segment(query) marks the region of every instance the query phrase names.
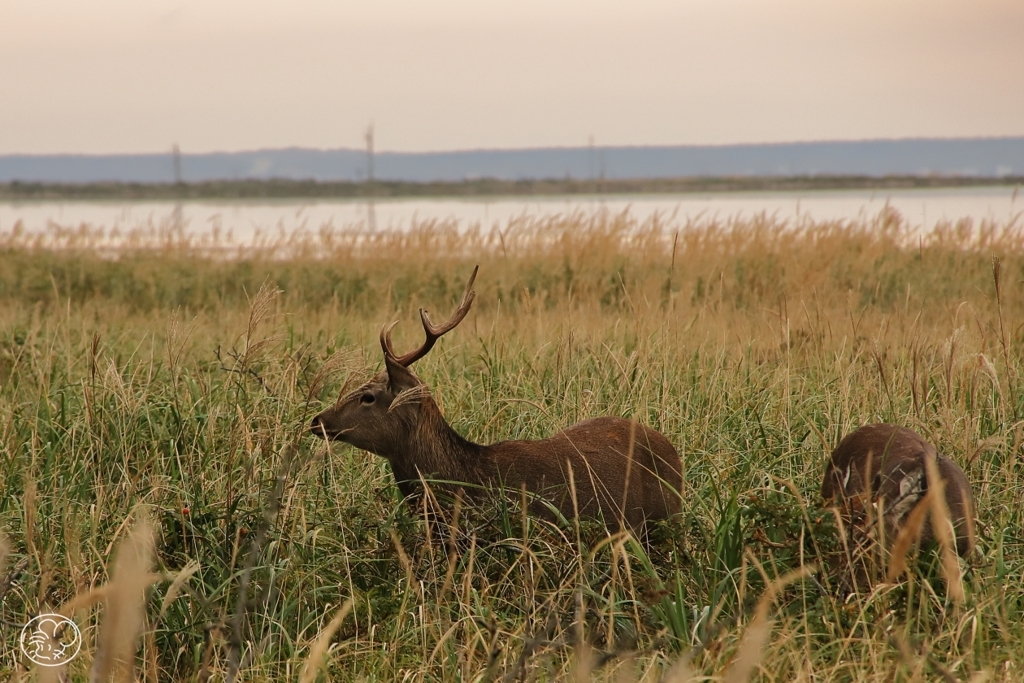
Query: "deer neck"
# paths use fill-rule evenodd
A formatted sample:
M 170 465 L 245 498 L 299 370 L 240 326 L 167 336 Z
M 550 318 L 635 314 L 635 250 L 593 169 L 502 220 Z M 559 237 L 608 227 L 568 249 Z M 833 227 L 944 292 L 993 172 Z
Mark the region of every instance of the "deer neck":
M 397 481 L 415 481 L 422 478 L 473 483 L 484 481 L 484 447 L 464 438 L 449 425 L 432 399 L 428 397 L 422 401 L 419 418 L 411 433 L 411 437 L 390 460 Z

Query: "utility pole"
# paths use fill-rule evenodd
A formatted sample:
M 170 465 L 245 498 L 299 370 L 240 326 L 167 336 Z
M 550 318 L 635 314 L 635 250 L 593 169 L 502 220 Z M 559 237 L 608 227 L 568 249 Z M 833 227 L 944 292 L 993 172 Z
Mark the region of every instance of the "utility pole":
M 183 185 L 183 179 L 181 157 L 179 145 L 175 142 L 172 146 L 172 152 L 174 179 L 175 185 L 180 192 Z M 172 229 L 176 231 L 180 231 L 184 228 L 183 209 L 180 195 L 171 214 Z
M 595 139 L 593 134 L 589 135 L 588 148 L 588 172 L 589 178 L 592 184 L 596 179 L 595 150 Z
M 366 143 L 367 157 L 367 182 L 372 184 L 374 177 L 374 131 L 373 126 L 371 123 L 368 127 L 364 137 Z
M 364 137 L 366 143 L 367 157 L 367 183 L 366 187 L 368 215 L 368 228 L 371 232 L 376 230 L 375 210 L 373 197 L 374 189 L 374 130 L 372 122 L 368 127 Z
M 181 159 L 180 150 L 178 144 L 174 143 L 172 147 L 174 181 L 177 186 L 183 184 L 183 180 Z

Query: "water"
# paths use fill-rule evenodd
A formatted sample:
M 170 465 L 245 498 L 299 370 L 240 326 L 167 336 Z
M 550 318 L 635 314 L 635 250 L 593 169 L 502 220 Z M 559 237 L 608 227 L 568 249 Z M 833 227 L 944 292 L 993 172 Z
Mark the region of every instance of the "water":
M 483 198 L 448 199 L 417 198 L 376 201 L 373 207 L 375 229 L 405 229 L 421 220 L 455 221 L 461 226 L 503 227 L 517 217 L 545 218 L 569 213 L 624 212 L 641 221 L 657 216 L 668 225 L 713 219 L 724 221 L 764 214 L 786 221 L 809 218 L 820 221 L 871 219 L 887 205 L 899 211 L 913 228 L 929 230 L 938 222 L 971 218 L 976 224 L 984 220 L 1002 224 L 1023 218 L 1024 194 L 1006 186 L 945 189 L 775 192 Z M 122 234 L 183 225 L 186 232 L 197 236 L 210 235 L 244 244 L 258 236 L 269 237 L 301 231 L 367 227 L 369 210 L 366 200 L 286 201 L 221 200 L 183 203 L 104 201 L 0 203 L 0 234 L 10 233 L 18 223 L 25 233 L 41 233 L 56 226 L 66 229 L 90 228 Z

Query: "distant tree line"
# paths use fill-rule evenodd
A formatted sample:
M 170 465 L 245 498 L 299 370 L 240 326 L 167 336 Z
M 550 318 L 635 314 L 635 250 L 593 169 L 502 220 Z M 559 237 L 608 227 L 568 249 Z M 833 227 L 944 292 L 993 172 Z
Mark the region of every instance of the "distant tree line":
M 973 186 L 1018 186 L 1024 184 L 1024 176 L 984 177 L 939 175 L 917 176 L 910 175 L 886 176 L 805 175 L 801 176 L 739 176 L 584 180 L 580 179 L 528 179 L 511 181 L 485 178 L 451 182 L 418 182 L 375 180 L 371 183 L 364 182 L 269 179 L 224 180 L 189 183 L 137 183 L 111 182 L 68 184 L 14 181 L 0 184 L 0 201 L 53 200 L 193 200 L 216 199 L 379 199 L 405 197 L 460 197 L 609 194 L 877 189 L 945 188 Z

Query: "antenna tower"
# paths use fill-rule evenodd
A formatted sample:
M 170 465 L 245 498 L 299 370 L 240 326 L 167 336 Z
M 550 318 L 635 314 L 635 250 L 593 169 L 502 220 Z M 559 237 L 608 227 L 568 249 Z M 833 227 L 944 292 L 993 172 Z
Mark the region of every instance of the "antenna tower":
M 367 157 L 367 184 L 366 188 L 368 213 L 367 215 L 369 231 L 375 231 L 376 226 L 374 200 L 373 201 L 374 187 L 374 128 L 372 122 L 367 128 L 364 138 L 366 143 Z

